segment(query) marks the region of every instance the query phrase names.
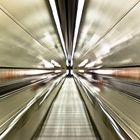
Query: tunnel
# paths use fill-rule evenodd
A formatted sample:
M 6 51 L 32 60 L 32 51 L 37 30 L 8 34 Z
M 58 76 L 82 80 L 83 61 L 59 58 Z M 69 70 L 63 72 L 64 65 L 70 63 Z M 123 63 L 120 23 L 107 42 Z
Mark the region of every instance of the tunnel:
M 140 140 L 140 0 L 0 0 L 0 140 Z

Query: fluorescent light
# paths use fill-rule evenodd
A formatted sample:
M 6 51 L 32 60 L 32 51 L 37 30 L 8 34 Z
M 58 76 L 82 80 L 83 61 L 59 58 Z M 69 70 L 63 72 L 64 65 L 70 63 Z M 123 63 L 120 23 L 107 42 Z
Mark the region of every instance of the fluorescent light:
M 60 70 L 55 70 L 54 73 L 60 73 L 62 71 Z
M 84 73 L 84 70 L 78 70 L 78 72 L 83 73 Z
M 70 74 L 69 73 L 69 70 L 66 70 L 66 75 Z
M 45 66 L 43 67 L 50 68 L 54 68 L 54 65 L 48 61 L 43 59 L 42 62 L 42 64 Z
M 54 66 L 59 67 L 61 67 L 61 65 L 57 62 L 55 60 L 51 60 L 51 62 Z
M 74 74 L 74 73 L 72 69 L 70 71 L 71 76 L 72 75 Z
M 51 8 L 52 12 L 55 22 L 58 32 L 61 42 L 64 53 L 64 54 L 67 60 L 68 55 L 67 57 L 67 54 L 66 49 L 63 37 L 61 28 L 59 19 L 56 6 L 55 0 L 49 0 L 49 1 Z
M 29 70 L 27 71 L 22 71 L 22 73 L 20 74 L 31 75 L 44 74 L 48 72 L 45 70 Z
M 42 56 L 38 55 L 37 58 L 41 60 L 41 61 L 38 66 L 44 67 L 47 68 L 54 68 L 54 65 L 50 62 L 44 59 Z
M 88 59 L 86 59 L 82 61 L 78 66 L 78 67 L 82 67 L 86 65 L 88 63 Z
M 71 59 L 70 64 L 70 66 L 73 66 L 73 59 Z
M 68 68 L 69 64 L 68 59 L 66 59 L 66 65 Z
M 95 65 L 96 61 L 94 61 L 89 63 L 84 67 L 86 68 L 93 67 Z
M 85 67 L 88 68 L 95 66 L 101 65 L 102 63 L 101 59 L 97 59 L 96 61 L 93 61 L 87 64 Z
M 73 46 L 72 51 L 72 55 L 71 59 L 73 60 L 75 48 L 76 47 L 76 43 L 78 34 L 80 23 L 82 15 L 84 5 L 85 1 L 86 0 L 79 0 L 78 2 L 78 6 L 76 18 L 76 22 L 74 34 Z
M 95 73 L 100 74 L 104 74 L 108 75 L 113 74 L 114 71 L 112 70 L 94 70 Z

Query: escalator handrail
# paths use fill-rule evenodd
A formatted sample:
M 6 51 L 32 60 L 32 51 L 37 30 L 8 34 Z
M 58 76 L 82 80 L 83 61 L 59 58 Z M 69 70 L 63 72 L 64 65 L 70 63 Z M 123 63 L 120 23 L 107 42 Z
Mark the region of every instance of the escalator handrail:
M 47 94 L 46 91 L 41 91 L 40 94 L 39 94 L 32 99 L 32 100 L 28 102 L 26 106 L 24 106 L 21 110 L 12 121 L 1 133 L 0 136 L 0 140 L 2 140 L 13 128 L 22 117 L 37 101 L 46 94 Z M 64 78 L 63 74 L 61 78 L 60 76 L 60 79 L 56 80 L 55 83 L 50 87 L 54 87 L 64 79 Z M 54 89 L 52 88 L 51 88 L 52 90 Z M 15 116 L 14 114 L 13 116 Z
M 44 78 L 38 79 L 31 80 L 33 79 L 26 81 L 22 83 L 24 84 L 20 83 L 17 84 L 15 82 L 14 86 L 16 84 L 16 87 L 15 88 L 11 88 L 9 91 L 7 88 L 9 85 L 9 87 L 13 85 L 14 84 L 8 85 L 5 87 L 6 89 L 6 91 L 1 91 L 0 95 L 0 99 L 4 98 L 2 97 L 8 97 L 6 96 L 12 95 L 18 91 L 19 90 L 23 90 L 21 89 L 29 87 L 35 84 L 37 84 L 41 82 L 47 82 L 53 80 L 62 74 L 57 74 L 59 75 L 55 75 L 55 76 L 50 78 L 50 79 L 45 78 L 44 80 Z
M 84 87 L 92 97 L 93 95 L 96 100 L 100 108 L 105 115 L 109 121 L 113 129 L 118 136 L 121 140 L 126 140 L 127 138 L 127 140 L 131 139 L 121 127 L 114 119 L 111 115 L 107 110 L 106 105 L 101 101 L 97 95 L 93 93 L 94 92 L 90 90 L 86 85 L 82 83 L 78 77 L 79 76 L 74 75 L 74 76 L 79 83 L 79 84 L 83 86 L 80 86 L 83 88 Z M 87 95 L 90 100 L 91 101 L 92 101 L 90 97 Z

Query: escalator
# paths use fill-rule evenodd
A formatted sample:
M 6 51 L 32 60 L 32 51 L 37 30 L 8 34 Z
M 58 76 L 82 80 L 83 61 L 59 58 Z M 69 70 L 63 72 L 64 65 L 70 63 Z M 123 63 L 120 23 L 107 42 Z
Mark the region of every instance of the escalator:
M 41 129 L 39 133 L 34 139 L 37 140 L 47 140 L 45 139 L 52 140 L 73 140 L 71 139 L 78 140 L 95 140 L 97 139 L 91 123 L 88 116 L 83 102 L 82 99 L 81 99 L 74 81 L 73 78 L 66 78 L 66 79 L 56 99 L 53 104 Z

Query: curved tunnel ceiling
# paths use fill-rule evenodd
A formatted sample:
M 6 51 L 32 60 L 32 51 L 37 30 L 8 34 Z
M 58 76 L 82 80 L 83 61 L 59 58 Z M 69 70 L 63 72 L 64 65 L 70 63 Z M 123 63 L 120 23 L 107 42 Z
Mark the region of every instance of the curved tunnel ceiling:
M 0 17 L 1 21 L 0 26 L 1 33 L 0 42 L 0 57 L 1 55 L 0 64 L 2 66 L 9 66 L 30 67 L 38 67 L 46 60 L 50 62 L 52 60 L 58 61 L 61 65 L 64 63 L 64 58 L 59 40 L 57 34 L 55 30 L 54 25 L 49 13 L 49 8 L 47 7 L 47 3 L 44 2 L 46 1 L 40 0 L 25 0 L 21 2 L 22 1 L 15 0 L 11 1 L 7 0 L 2 0 L 0 3 Z
M 85 60 L 88 60 L 86 66 L 93 68 L 97 66 L 106 67 L 110 67 L 134 65 L 140 65 L 139 54 L 139 46 L 140 38 L 139 40 L 140 22 L 139 14 L 140 12 L 140 5 L 139 0 L 123 0 L 119 1 L 105 0 L 85 0 L 83 10 L 78 37 L 76 41 L 76 47 L 74 55 L 74 67 L 77 68 L 80 63 Z M 0 29 L 1 32 L 0 37 L 0 66 L 32 67 L 45 67 L 49 65 L 49 62 L 55 61 L 59 63 L 63 69 L 66 65 L 63 47 L 64 47 L 62 43 L 58 32 L 56 26 L 50 6 L 49 1 L 39 0 L 26 0 L 22 1 L 16 0 L 0 0 L 0 20 L 1 18 Z M 60 22 L 65 48 L 68 54 L 68 57 L 71 57 L 73 48 L 74 38 L 74 33 L 76 25 L 76 16 L 78 9 L 78 4 L 80 4 L 80 0 L 67 0 L 69 1 L 61 0 L 57 0 L 55 1 Z
M 139 17 L 140 9 L 140 5 L 139 0 L 133 0 L 135 1 L 127 0 L 116 1 L 106 0 L 95 0 L 93 1 L 91 0 L 87 2 L 87 3 L 85 11 L 85 15 L 84 19 L 82 23 L 82 27 L 79 39 L 77 46 L 77 50 L 75 54 L 75 58 L 77 61 L 76 65 L 86 59 L 90 60 L 88 61 L 93 63 L 89 66 L 96 66 L 96 65 L 112 67 L 117 66 L 138 65 L 140 62 L 138 58 L 139 58 L 139 41 L 139 37 L 140 25 L 139 27 L 140 21 Z

